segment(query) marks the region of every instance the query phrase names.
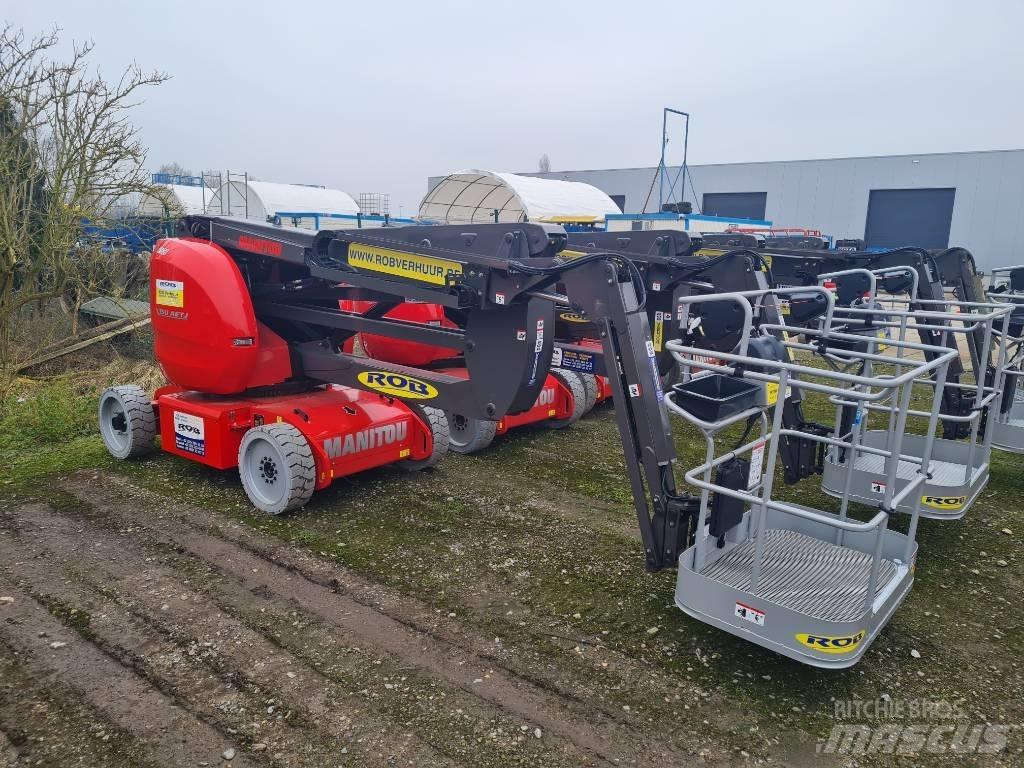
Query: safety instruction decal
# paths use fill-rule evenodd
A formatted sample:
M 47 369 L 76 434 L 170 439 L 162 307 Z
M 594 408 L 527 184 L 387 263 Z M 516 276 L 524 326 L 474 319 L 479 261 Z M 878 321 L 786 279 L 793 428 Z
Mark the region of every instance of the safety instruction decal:
M 553 360 L 552 365 L 556 367 L 587 373 L 594 373 L 596 365 L 595 360 L 595 355 L 572 350 L 560 350 L 560 355 L 557 363 Z
M 183 282 L 160 279 L 155 279 L 155 304 L 170 307 L 181 308 L 184 306 L 183 297 Z
M 739 618 L 759 626 L 764 626 L 766 616 L 765 612 L 736 601 L 734 615 Z
M 664 395 L 661 384 L 661 380 L 653 341 L 647 340 L 646 345 L 649 361 L 651 367 L 656 398 L 661 403 L 664 399 Z
M 762 472 L 765 447 L 765 441 L 763 440 L 754 446 L 751 452 L 747 486 L 748 490 L 754 488 L 760 483 Z
M 653 343 L 655 350 L 659 352 L 662 351 L 663 343 L 663 331 L 666 312 L 656 311 L 654 317 Z
M 528 384 L 532 386 L 537 380 L 540 369 L 540 364 L 541 356 L 544 344 L 544 319 L 537 319 L 536 324 L 536 334 L 534 349 L 534 356 L 533 363 Z
M 175 441 L 175 447 L 180 450 L 201 456 L 205 456 L 205 431 L 204 420 L 200 417 L 191 414 L 175 411 L 173 415 L 173 421 Z

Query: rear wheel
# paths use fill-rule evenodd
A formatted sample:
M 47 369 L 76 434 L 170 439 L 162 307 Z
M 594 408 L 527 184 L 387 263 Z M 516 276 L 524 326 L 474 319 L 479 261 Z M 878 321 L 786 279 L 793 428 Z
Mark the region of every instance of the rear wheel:
M 590 412 L 596 405 L 599 392 L 599 387 L 597 379 L 594 374 L 584 373 L 579 373 L 578 375 L 584 386 L 586 394 L 586 399 L 584 413 Z
M 416 471 L 432 467 L 439 463 L 449 451 L 450 444 L 449 421 L 444 411 L 430 406 L 410 406 L 418 411 L 420 416 L 430 429 L 431 435 L 431 453 L 428 457 L 418 460 L 407 459 L 399 462 L 398 466 L 408 471 Z
M 99 427 L 105 446 L 111 455 L 119 459 L 128 459 L 144 455 L 155 450 L 155 438 L 157 431 L 157 418 L 151 400 L 143 389 L 134 385 L 124 385 L 107 389 L 100 397 L 98 412 Z
M 487 448 L 494 440 L 496 433 L 497 425 L 495 421 L 472 418 L 446 411 L 449 430 L 449 447 L 451 451 L 461 454 L 471 454 Z
M 551 419 L 541 423 L 545 426 L 552 429 L 560 429 L 568 426 L 579 420 L 584 415 L 587 397 L 585 387 L 579 376 L 573 372 L 559 369 L 550 373 L 570 390 L 573 400 L 573 410 L 569 417 L 561 419 Z
M 238 463 L 240 478 L 247 495 L 256 508 L 269 514 L 278 515 L 304 506 L 310 499 L 315 487 L 315 463 L 309 443 L 297 428 L 287 423 L 276 423 L 251 428 L 246 433 L 239 448 Z

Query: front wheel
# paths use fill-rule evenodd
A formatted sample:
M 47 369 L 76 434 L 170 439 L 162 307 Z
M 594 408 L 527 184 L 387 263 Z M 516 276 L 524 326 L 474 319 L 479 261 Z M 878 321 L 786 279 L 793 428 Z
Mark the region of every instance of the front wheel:
M 277 515 L 302 507 L 309 501 L 315 488 L 316 469 L 312 451 L 306 439 L 295 426 L 285 423 L 275 423 L 251 428 L 246 432 L 239 449 L 238 464 L 241 481 L 247 495 L 254 506 L 265 513 Z

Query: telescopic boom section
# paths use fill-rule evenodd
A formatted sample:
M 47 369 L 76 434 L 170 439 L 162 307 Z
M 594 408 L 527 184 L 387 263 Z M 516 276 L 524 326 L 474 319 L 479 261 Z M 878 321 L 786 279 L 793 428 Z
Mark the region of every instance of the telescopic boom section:
M 604 372 L 609 377 L 631 487 L 650 571 L 673 566 L 689 539 L 696 506 L 691 498 L 677 493 L 672 469 L 675 453 L 644 301 L 646 289 L 635 265 L 615 253 L 562 254 L 567 238 L 561 227 L 535 224 L 497 224 L 413 227 L 378 230 L 327 230 L 318 232 L 278 227 L 230 217 L 192 216 L 181 221 L 182 234 L 214 243 L 224 249 L 238 265 L 252 295 L 256 317 L 288 343 L 295 376 L 369 390 L 416 404 L 434 406 L 476 418 L 496 420 L 533 405 L 549 371 L 554 345 L 556 308 L 568 307 L 600 328 Z M 455 377 L 436 370 L 397 365 L 351 353 L 351 340 L 359 331 L 448 348 L 464 356 L 468 377 Z M 388 311 L 408 299 L 442 305 L 456 327 L 427 326 L 384 317 Z M 375 301 L 372 311 L 361 314 L 340 310 L 339 300 Z

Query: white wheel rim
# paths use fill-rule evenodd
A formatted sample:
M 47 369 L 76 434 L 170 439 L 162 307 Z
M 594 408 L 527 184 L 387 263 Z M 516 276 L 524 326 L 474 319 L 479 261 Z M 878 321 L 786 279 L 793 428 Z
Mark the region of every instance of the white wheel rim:
M 449 446 L 464 447 L 471 443 L 477 435 L 479 431 L 479 420 L 452 413 L 446 413 L 449 425 Z
M 278 506 L 287 499 L 289 494 L 288 465 L 275 443 L 263 437 L 257 437 L 249 442 L 244 451 L 241 470 L 244 485 L 258 507 L 272 509 Z
M 115 394 L 109 394 L 103 398 L 100 407 L 99 421 L 101 434 L 109 450 L 115 454 L 123 454 L 130 450 L 131 444 L 131 433 L 127 414 L 123 404 Z

